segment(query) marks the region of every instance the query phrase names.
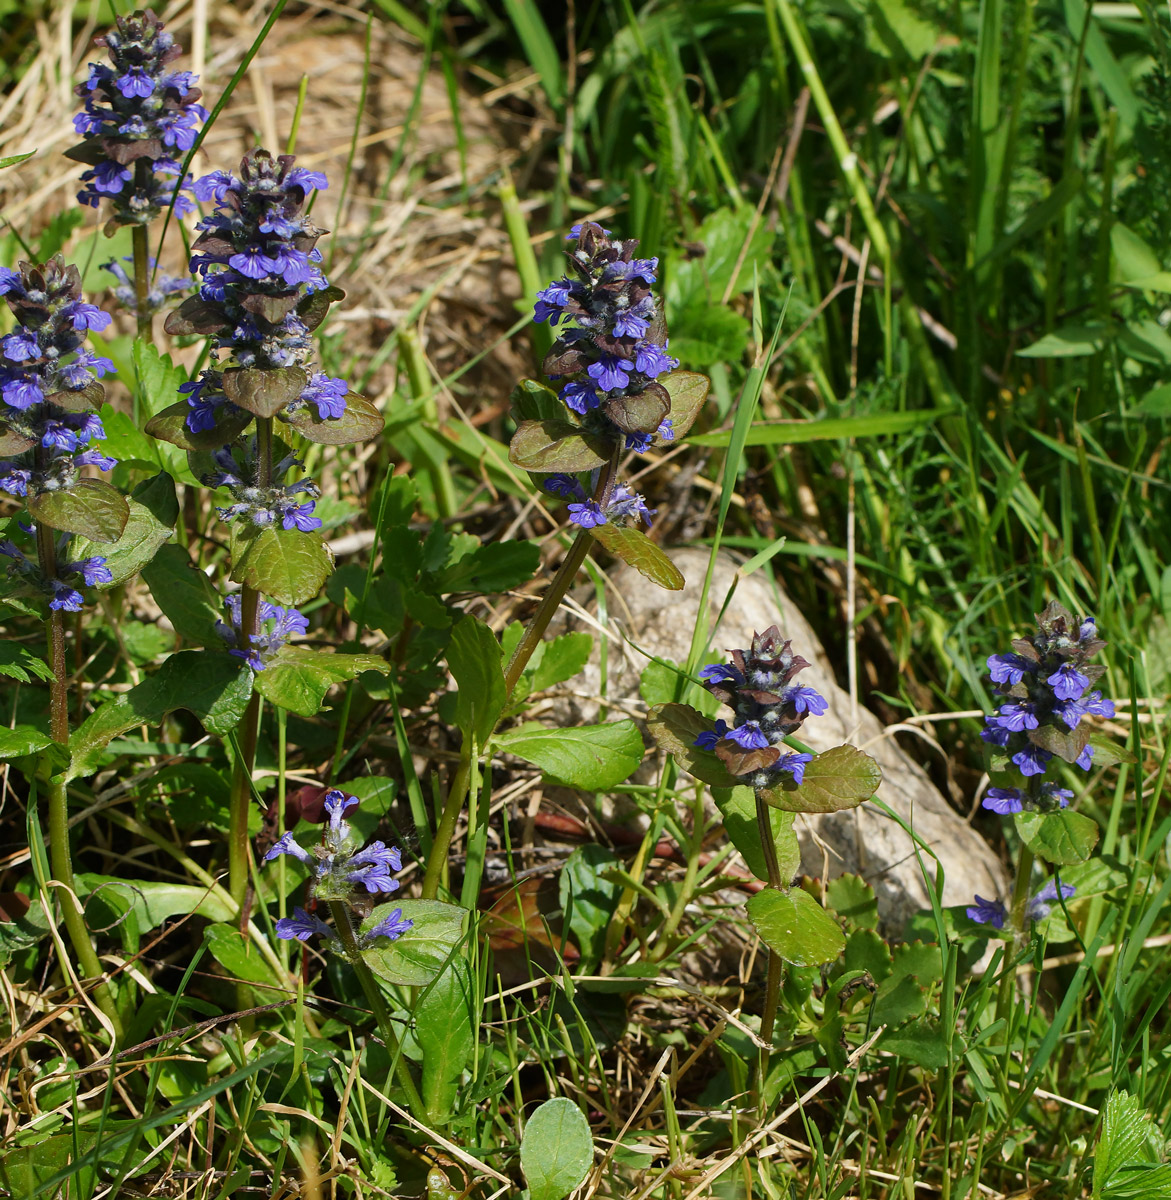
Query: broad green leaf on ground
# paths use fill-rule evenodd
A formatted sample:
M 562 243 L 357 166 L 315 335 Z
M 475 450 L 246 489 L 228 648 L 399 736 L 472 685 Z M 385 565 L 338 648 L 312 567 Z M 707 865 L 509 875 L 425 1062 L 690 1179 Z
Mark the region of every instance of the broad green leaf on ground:
M 25 647 L 9 641 L 0 641 L 0 676 L 5 676 L 23 683 L 30 683 L 34 678 L 47 682 L 56 678 L 47 663 Z
M 1021 838 L 1034 854 L 1048 862 L 1060 866 L 1084 862 L 1088 859 L 1100 836 L 1097 823 L 1085 815 L 1066 809 L 1048 813 L 1024 812 L 1014 814 L 1014 821 Z
M 233 523 L 230 545 L 232 562 L 231 580 L 253 588 L 282 605 L 295 605 L 313 597 L 319 592 L 333 566 L 332 555 L 318 532 L 305 532 L 247 525 L 238 520 Z
M 173 361 L 169 355 L 160 353 L 152 343 L 136 337 L 132 350 L 132 355 L 137 382 L 137 389 L 143 417 L 153 416 L 182 398 L 178 387 L 189 379 L 186 369 Z
M 515 465 L 534 472 L 566 472 L 573 473 L 595 469 L 605 464 L 610 456 L 609 448 L 602 440 L 586 432 L 579 426 L 563 419 L 549 419 L 540 421 L 522 421 L 511 441 L 509 449 L 509 460 Z
M 564 1097 L 554 1097 L 541 1104 L 528 1119 L 523 1132 L 520 1151 L 521 1164 L 531 1200 L 562 1200 L 581 1184 L 593 1163 L 593 1141 L 589 1125 L 578 1105 Z
M 277 978 L 269 962 L 252 943 L 250 938 L 234 925 L 226 923 L 215 923 L 206 927 L 203 932 L 204 941 L 213 957 L 228 973 L 231 979 L 264 985 L 264 989 L 259 995 L 267 995 L 284 985 L 284 981 Z
M 898 1030 L 886 1030 L 878 1045 L 881 1049 L 907 1060 L 929 1071 L 939 1071 L 947 1065 L 949 1053 L 946 1031 L 942 1029 L 938 1021 L 925 1016 L 901 1026 Z
M 121 535 L 129 518 L 129 508 L 126 500 L 112 484 L 102 479 L 81 478 L 68 490 L 42 492 L 28 499 L 28 509 L 34 520 L 56 530 L 76 534 L 104 545 L 115 543 Z
M 180 914 L 194 914 L 216 922 L 226 922 L 236 915 L 235 910 L 226 900 L 204 887 L 166 882 L 126 879 L 104 875 L 85 873 L 76 877 L 78 895 L 83 898 L 97 894 L 118 913 L 129 912 L 135 917 L 140 934 L 156 928 L 170 917 Z
M 360 932 L 364 934 L 397 909 L 401 909 L 403 917 L 414 921 L 414 926 L 393 943 L 382 939 L 373 947 L 363 950 L 363 957 L 373 971 L 388 982 L 404 986 L 425 986 L 438 976 L 454 953 L 463 936 L 466 910 L 458 906 L 431 900 L 404 900 L 378 905 L 362 923 Z
M 355 678 L 366 671 L 376 671 L 384 675 L 389 673 L 390 665 L 380 655 L 334 653 L 301 646 L 285 646 L 255 675 L 254 685 L 256 690 L 273 704 L 304 717 L 312 717 L 320 711 L 325 695 L 332 686 Z
M 715 723 L 688 705 L 669 703 L 654 706 L 648 713 L 647 728 L 659 748 L 672 755 L 680 767 L 698 779 L 714 787 L 734 789 L 743 782 L 730 773 L 720 759 L 712 752 L 700 749 L 693 744 L 700 733 L 712 731 Z
M 713 794 L 724 821 L 725 831 L 751 871 L 760 879 L 768 881 L 767 865 L 761 845 L 754 793 L 750 787 L 738 786 L 728 790 L 718 787 Z M 797 838 L 793 830 L 796 814 L 769 807 L 768 812 L 782 878 L 787 882 L 795 876 L 800 866 L 801 856 Z
M 527 724 L 501 735 L 495 740 L 499 748 L 535 764 L 553 781 L 584 790 L 603 791 L 624 781 L 637 769 L 646 751 L 634 721 L 623 720 L 593 726 L 553 728 Z
M 486 624 L 472 615 L 466 615 L 453 628 L 447 652 L 448 666 L 458 686 L 457 723 L 465 734 L 474 736 L 478 745 L 483 746 L 499 720 L 507 698 L 502 663 L 502 650 L 496 636 Z
M 607 928 L 622 889 L 618 883 L 606 877 L 605 872 L 621 866 L 621 861 L 608 847 L 590 844 L 578 848 L 571 853 L 561 870 L 558 881 L 560 905 L 567 918 L 570 929 L 584 960 L 597 962 L 602 956 Z
M 480 545 L 450 562 L 434 576 L 436 594 L 470 591 L 481 593 L 495 593 L 505 591 L 531 579 L 540 563 L 540 548 L 536 542 L 521 540 Z
M 588 661 L 593 647 L 593 636 L 584 632 L 571 632 L 543 642 L 526 669 L 526 674 L 530 675 L 531 691 L 535 693 L 569 680 L 579 674 Z
M 589 529 L 589 533 L 612 554 L 653 582 L 669 590 L 682 590 L 686 581 L 678 568 L 665 552 L 647 537 L 642 531 L 630 526 L 620 526 L 608 522 Z
M 476 1001 L 471 975 L 464 957 L 455 955 L 419 1000 L 414 1010 L 415 1037 L 423 1053 L 421 1092 L 429 1122 L 443 1128 L 450 1119 L 465 1066 L 475 1046 L 474 1027 Z
M 750 898 L 747 907 L 750 918 L 762 940 L 784 960 L 799 966 L 812 966 L 835 960 L 844 948 L 845 939 L 836 921 L 807 893 L 799 888 L 793 888 L 786 892 L 769 887 Z
M 169 656 L 157 672 L 118 698 L 101 705 L 75 730 L 70 739 L 70 764 L 66 778 L 73 779 L 96 770 L 102 752 L 111 739 L 141 725 L 157 725 L 168 712 L 181 708 L 191 711 L 211 734 L 224 737 L 240 723 L 252 692 L 252 671 L 226 652 L 190 650 Z
M 768 804 L 788 811 L 812 813 L 832 812 L 856 807 L 873 796 L 881 781 L 881 771 L 876 761 L 853 746 L 842 745 L 819 754 L 806 765 L 802 783 L 798 786 L 787 773 L 780 773 L 782 781 L 761 792 Z
M 214 586 L 205 574 L 192 564 L 187 550 L 177 544 L 163 546 L 142 571 L 142 577 L 150 589 L 155 602 L 181 637 L 198 645 L 223 646 L 223 642 L 215 631 L 215 621 L 225 619 L 221 600 Z

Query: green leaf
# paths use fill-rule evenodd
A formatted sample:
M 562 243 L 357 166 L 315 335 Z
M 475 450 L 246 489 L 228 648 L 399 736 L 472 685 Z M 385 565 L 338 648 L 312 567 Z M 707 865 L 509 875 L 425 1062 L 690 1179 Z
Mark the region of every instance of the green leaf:
M 140 338 L 135 338 L 132 350 L 132 359 L 137 380 L 137 390 L 143 413 L 152 416 L 173 405 L 180 396 L 179 386 L 188 380 L 187 370 L 181 365 L 174 362 L 169 355 L 161 354 L 151 342 Z M 189 412 L 189 405 L 183 400 L 183 408 Z
M 320 444 L 342 445 L 365 441 L 380 435 L 384 428 L 384 418 L 376 406 L 365 397 L 350 392 L 345 396 L 346 408 L 340 417 L 323 419 L 319 416 L 315 405 L 308 403 L 292 415 L 286 414 L 283 419 L 309 441 Z
M 531 579 L 540 565 L 540 546 L 534 541 L 521 540 L 478 546 L 447 565 L 435 575 L 435 594 L 470 591 L 483 594 L 503 592 Z
M 478 745 L 483 747 L 498 722 L 507 698 L 502 663 L 502 651 L 495 635 L 487 625 L 474 616 L 466 615 L 454 625 L 447 651 L 448 666 L 458 686 L 457 724 L 464 733 L 474 736 Z
M 1088 745 L 1094 748 L 1092 759 L 1094 767 L 1106 767 L 1122 763 L 1135 764 L 1137 760 L 1134 754 L 1122 744 L 1104 734 L 1095 732 L 1090 734 L 1088 738 Z
M 947 1066 L 949 1055 L 947 1036 L 938 1021 L 924 1016 L 896 1030 L 888 1030 L 879 1042 L 880 1049 L 906 1059 L 928 1071 L 938 1071 Z
M 798 887 L 785 892 L 769 887 L 751 897 L 747 906 L 748 914 L 761 939 L 784 960 L 799 966 L 813 966 L 835 960 L 845 947 L 845 939 L 836 921 L 810 896 Z
M 565 407 L 555 390 L 536 380 L 526 378 L 519 381 L 513 389 L 510 398 L 510 409 L 514 420 L 519 424 L 526 421 L 538 421 L 564 419 Z
M 319 592 L 333 566 L 332 555 L 318 532 L 306 532 L 245 525 L 235 521 L 231 532 L 232 581 L 251 587 L 282 605 L 295 605 L 313 597 Z
M 1098 841 L 1099 831 L 1097 823 L 1087 816 L 1066 809 L 1048 813 L 1022 812 L 1014 814 L 1014 822 L 1023 841 L 1037 856 L 1055 865 L 1070 865 L 1086 861 Z
M 462 939 L 466 910 L 458 906 L 431 900 L 405 900 L 379 905 L 362 923 L 360 932 L 364 934 L 397 909 L 402 909 L 402 916 L 414 922 L 414 927 L 397 940 L 362 950 L 363 957 L 373 972 L 390 983 L 405 986 L 426 986 L 434 980 L 454 956 L 453 951 Z
M 379 655 L 334 653 L 302 647 L 284 646 L 254 679 L 255 690 L 276 706 L 306 717 L 315 716 L 320 710 L 326 693 L 332 686 L 355 678 L 363 672 L 373 670 L 385 675 L 389 673 L 390 665 Z
M 1162 384 L 1144 394 L 1140 401 L 1130 409 L 1128 415 L 1141 417 L 1164 418 L 1171 415 L 1171 384 Z
M 647 721 L 648 730 L 658 746 L 673 756 L 680 767 L 701 781 L 718 788 L 736 788 L 743 782 L 731 774 L 727 768 L 713 752 L 700 749 L 693 744 L 700 733 L 712 731 L 715 723 L 688 705 L 669 703 L 656 706 L 649 710 Z
M 139 726 L 159 724 L 167 713 L 179 708 L 191 711 L 211 734 L 224 737 L 237 726 L 242 718 L 252 693 L 252 672 L 237 659 L 224 652 L 190 650 L 171 655 L 157 672 L 115 700 L 103 704 L 74 731 L 69 744 L 71 759 L 66 779 L 70 780 L 96 771 L 102 752 L 111 739 Z
M 1136 233 L 1120 221 L 1113 221 L 1110 226 L 1110 238 L 1117 280 L 1124 283 L 1131 283 L 1162 273 L 1162 264 L 1153 249 Z
M 48 913 L 39 898 L 32 897 L 26 910 L 22 914 L 17 906 L 22 902 L 6 896 L 5 901 L 5 916 L 9 918 L 0 923 L 0 969 L 4 968 L 13 956 L 45 939 L 56 926 L 55 918 Z
M 54 744 L 53 739 L 46 733 L 32 726 L 26 725 L 19 725 L 14 728 L 0 728 L 0 760 L 6 760 L 34 754 Z
M 226 970 L 232 979 L 264 985 L 264 995 L 284 986 L 286 982 L 277 978 L 267 959 L 256 950 L 248 937 L 232 924 L 218 923 L 207 926 L 203 932 L 204 941 L 213 958 Z
M 669 557 L 641 531 L 631 526 L 620 526 L 608 522 L 589 529 L 589 533 L 612 554 L 653 582 L 669 590 L 682 590 L 685 585 L 685 578 Z
M 95 542 L 113 544 L 121 535 L 129 518 L 128 502 L 113 485 L 102 479 L 80 478 L 67 490 L 41 492 L 28 500 L 28 509 L 34 520 L 54 529 L 81 535 Z
M 1045 335 L 1030 346 L 1015 351 L 1018 357 L 1054 358 L 1065 357 L 1090 356 L 1102 350 L 1108 340 L 1109 328 L 1101 323 L 1082 325 L 1069 325 Z
M 511 441 L 509 449 L 509 461 L 531 472 L 577 472 L 596 469 L 606 463 L 610 456 L 609 447 L 599 438 L 586 432 L 579 426 L 563 419 L 549 419 L 540 421 L 523 421 Z
M 132 913 L 141 934 L 156 928 L 169 918 L 179 914 L 194 914 L 216 922 L 229 922 L 237 913 L 229 902 L 202 886 L 143 880 L 124 879 L 120 877 L 86 873 L 76 877 L 78 895 L 83 898 L 97 894 L 118 913 Z
M 750 426 L 744 445 L 794 445 L 818 440 L 873 437 L 904 432 L 922 425 L 932 423 L 957 411 L 951 408 L 940 407 L 868 416 L 760 423 Z M 723 430 L 689 437 L 690 444 L 725 448 L 731 442 L 732 430 Z
M 717 788 L 713 794 L 718 808 L 723 818 L 726 833 L 744 859 L 749 868 L 757 878 L 768 881 L 768 871 L 761 843 L 756 811 L 755 795 L 751 787 L 737 786 L 731 789 Z M 797 837 L 793 831 L 796 815 L 770 807 L 769 816 L 782 878 L 789 881 L 795 876 L 800 866 L 801 856 Z
M 11 155 L 0 158 L 0 169 L 5 169 L 12 166 L 17 165 L 33 157 L 38 151 L 32 151 Z
M 646 751 L 634 721 L 623 720 L 615 722 L 583 727 L 547 728 L 533 724 L 520 727 L 499 736 L 496 741 L 499 748 L 535 764 L 553 781 L 584 790 L 604 791 L 627 779 L 637 769 Z
M 171 543 L 162 547 L 142 570 L 142 577 L 147 584 L 156 603 L 181 637 L 198 645 L 222 646 L 223 642 L 215 632 L 214 623 L 223 617 L 221 600 L 214 586 L 205 574 L 191 563 L 187 550 Z
M 539 654 L 535 655 L 525 673 L 530 675 L 531 691 L 535 693 L 556 685 L 576 676 L 586 666 L 593 648 L 593 636 L 583 632 L 571 632 L 542 643 Z
M 622 865 L 621 860 L 605 846 L 589 844 L 578 848 L 567 859 L 559 875 L 558 884 L 559 903 L 567 918 L 569 927 L 585 961 L 598 962 L 603 956 L 606 932 L 622 889 L 620 885 L 604 873 Z
M 1159 1161 L 1163 1136 L 1137 1098 L 1124 1091 L 1114 1091 L 1109 1096 L 1102 1117 L 1101 1133 L 1095 1153 L 1092 1186 L 1092 1200 L 1167 1200 L 1171 1195 L 1171 1167 Z
M 128 501 L 129 516 L 123 534 L 109 546 L 93 543 L 87 538 L 78 538 L 70 548 L 70 554 L 76 560 L 95 554 L 102 554 L 113 577 L 109 582 L 97 585 L 100 590 L 115 587 L 134 577 L 152 560 L 160 548 L 169 541 L 174 531 L 173 526 L 165 524 L 145 505 L 133 498 Z
M 10 677 L 22 683 L 29 683 L 35 678 L 44 681 L 51 681 L 56 677 L 50 667 L 41 659 L 23 646 L 9 641 L 0 641 L 0 675 Z
M 231 368 L 222 373 L 222 388 L 228 399 L 240 408 L 261 418 L 272 418 L 301 395 L 309 380 L 305 370 L 295 366 L 272 368 Z
M 801 785 L 794 783 L 791 776 L 781 772 L 784 780 L 761 792 L 769 805 L 793 812 L 818 813 L 839 811 L 856 807 L 873 796 L 882 779 L 881 771 L 874 759 L 852 746 L 842 745 L 817 755 L 806 765 Z
M 875 930 L 878 926 L 878 914 L 877 901 L 873 888 L 863 879 L 857 875 L 846 873 L 830 881 L 826 887 L 828 906 L 851 927 Z
M 593 1162 L 593 1141 L 588 1122 L 578 1106 L 566 1097 L 554 1097 L 543 1102 L 533 1113 L 524 1127 L 520 1150 L 521 1166 L 528 1186 L 531 1200 L 562 1200 L 583 1182 Z
M 463 957 L 454 956 L 420 999 L 414 1010 L 415 1037 L 423 1054 L 421 1092 L 429 1122 L 444 1128 L 451 1117 L 464 1068 L 475 1046 L 474 1027 L 475 1002 L 471 976 Z M 409 939 L 413 931 L 402 936 Z
M 657 380 L 666 390 L 670 398 L 670 407 L 668 415 L 676 439 L 684 437 L 695 421 L 705 402 L 710 388 L 710 381 L 707 376 L 693 372 L 675 370 Z

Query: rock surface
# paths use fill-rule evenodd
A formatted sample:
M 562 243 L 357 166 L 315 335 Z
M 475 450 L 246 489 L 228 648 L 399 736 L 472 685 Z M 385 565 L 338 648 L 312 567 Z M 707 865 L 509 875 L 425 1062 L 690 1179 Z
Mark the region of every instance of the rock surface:
M 917 855 L 910 835 L 870 803 L 848 812 L 799 817 L 797 827 L 802 849 L 802 872 L 816 877 L 832 877 L 848 872 L 863 876 L 875 890 L 884 928 L 897 933 L 914 913 L 931 906 L 922 871 L 925 867 L 934 880 L 937 863 L 944 869 L 944 906 L 970 902 L 975 892 L 988 897 L 1006 894 L 1004 867 L 983 838 L 958 815 L 920 767 L 897 744 L 874 715 L 861 706 L 852 730 L 849 694 L 837 685 L 826 651 L 790 598 L 761 573 L 737 580 L 737 562 L 727 553 L 718 560 L 708 598 L 713 622 L 735 584 L 735 595 L 709 643 L 715 652 L 747 646 L 752 634 L 774 623 L 812 665 L 800 675 L 799 682 L 813 687 L 830 702 L 827 714 L 809 719 L 799 737 L 817 751 L 848 741 L 875 757 L 884 771 L 878 795 L 931 850 Z M 609 573 L 608 620 L 646 653 L 682 663 L 687 657 L 708 559 L 706 550 L 678 549 L 670 554 L 689 582 L 683 592 L 667 592 L 621 564 Z M 639 678 L 648 660 L 615 631 L 609 642 L 606 664 L 606 700 L 625 709 L 645 708 L 639 696 Z M 575 685 L 569 718 L 581 722 L 597 720 L 600 673 L 597 650 Z M 564 628 L 583 628 L 596 635 L 597 629 L 571 617 Z

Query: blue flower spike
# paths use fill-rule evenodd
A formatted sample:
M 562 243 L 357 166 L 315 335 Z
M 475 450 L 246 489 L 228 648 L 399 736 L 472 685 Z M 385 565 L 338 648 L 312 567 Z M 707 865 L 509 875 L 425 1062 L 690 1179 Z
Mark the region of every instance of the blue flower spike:
M 1088 740 L 1087 717 L 1114 717 L 1114 704 L 1099 691 L 1089 690 L 1106 668 L 1088 661 L 1105 647 L 1092 617 L 1076 621 L 1066 609 L 1054 602 L 1037 616 L 1037 629 L 1031 637 L 1014 639 L 1012 653 L 991 655 L 987 661 L 992 682 L 1002 698 L 997 710 L 986 718 L 981 737 L 1004 761 L 1001 769 L 1014 770 L 1020 778 L 1011 786 L 988 787 L 983 799 L 984 808 L 1004 816 L 1024 812 L 1051 812 L 1068 807 L 1074 793 L 1049 777 L 1056 763 L 1065 761 L 1087 772 L 1092 768 L 1094 747 Z

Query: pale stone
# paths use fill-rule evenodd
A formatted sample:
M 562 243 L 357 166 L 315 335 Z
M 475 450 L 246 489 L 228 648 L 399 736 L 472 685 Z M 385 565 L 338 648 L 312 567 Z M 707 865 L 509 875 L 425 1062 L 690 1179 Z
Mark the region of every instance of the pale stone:
M 922 868 L 934 879 L 937 859 L 944 872 L 943 905 L 968 904 L 976 893 L 989 898 L 1007 894 L 1003 866 L 983 838 L 954 810 L 919 765 L 901 748 L 873 714 L 860 705 L 852 728 L 850 696 L 837 684 L 826 652 L 791 599 L 761 572 L 737 580 L 738 563 L 728 554 L 720 555 L 709 592 L 710 619 L 714 622 L 734 586 L 736 591 L 709 643 L 716 652 L 748 646 L 752 635 L 775 623 L 811 666 L 800 674 L 798 682 L 815 688 L 830 704 L 826 715 L 808 719 L 799 737 L 817 751 L 849 741 L 873 756 L 884 771 L 878 795 L 927 846 L 916 855 L 914 842 L 905 830 L 869 802 L 854 810 L 798 818 L 803 873 L 830 878 L 846 872 L 862 875 L 875 889 L 884 928 L 897 932 L 915 912 L 931 907 Z M 582 675 L 572 681 L 569 719 L 584 722 L 621 716 L 643 707 L 638 682 L 648 660 L 634 645 L 651 655 L 682 663 L 687 658 L 708 559 L 706 550 L 680 549 L 669 553 L 688 581 L 683 592 L 668 592 L 620 564 L 608 574 L 607 609 L 610 633 L 606 664 L 606 701 L 617 708 L 599 718 L 600 673 L 597 650 Z M 565 628 L 597 628 L 571 617 Z

